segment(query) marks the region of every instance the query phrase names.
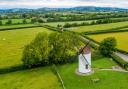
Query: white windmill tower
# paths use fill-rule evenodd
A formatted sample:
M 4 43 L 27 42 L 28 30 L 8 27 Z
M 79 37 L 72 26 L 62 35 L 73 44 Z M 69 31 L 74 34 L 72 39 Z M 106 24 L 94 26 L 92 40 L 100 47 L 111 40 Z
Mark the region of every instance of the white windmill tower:
M 91 48 L 89 44 L 89 42 L 87 45 L 80 49 L 79 54 L 79 65 L 78 72 L 83 74 L 87 74 L 92 72 L 91 65 Z

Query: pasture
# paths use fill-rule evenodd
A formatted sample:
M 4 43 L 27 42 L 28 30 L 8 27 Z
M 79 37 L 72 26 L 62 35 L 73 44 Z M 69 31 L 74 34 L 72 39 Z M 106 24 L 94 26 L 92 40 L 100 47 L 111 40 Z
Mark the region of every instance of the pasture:
M 128 42 L 127 37 L 128 39 L 128 32 L 121 32 L 117 33 L 112 33 L 102 34 L 92 35 L 88 35 L 89 37 L 99 42 L 103 40 L 104 38 L 111 37 L 115 37 L 117 41 L 117 48 L 119 48 L 120 49 L 128 52 L 128 45 L 127 47 Z
M 37 68 L 28 70 L 15 72 L 6 74 L 1 74 L 0 77 L 0 88 L 3 89 L 62 89 L 61 86 L 61 85 L 58 81 L 58 79 L 54 73 L 52 72 L 50 67 L 43 67 L 41 68 Z
M 64 80 L 64 83 L 67 89 L 126 89 L 128 88 L 127 84 L 128 80 L 127 81 L 128 77 L 127 73 L 124 73 L 112 71 L 107 71 L 95 70 L 94 74 L 93 74 L 89 76 L 80 76 L 75 73 L 76 68 L 77 70 L 78 65 L 77 61 L 76 63 L 68 64 L 61 66 L 59 66 L 59 70 L 63 80 Z M 108 59 L 110 58 L 102 58 L 98 59 L 94 61 L 92 61 L 92 67 L 95 68 L 95 67 L 98 68 L 112 68 L 110 67 L 117 65 L 112 61 Z M 93 81 L 96 79 L 98 79 L 98 81 Z
M 22 63 L 21 61 L 22 53 L 24 46 L 33 40 L 38 33 L 41 32 L 46 32 L 50 33 L 51 31 L 47 29 L 41 27 L 37 27 L 35 28 L 29 28 L 17 30 L 12 30 L 0 31 L 0 68 L 6 68 L 4 67 L 14 66 Z
M 10 19 L 12 20 L 12 24 L 22 23 L 23 21 L 23 19 Z M 2 21 L 3 25 L 4 24 L 9 20 L 7 19 L 3 20 Z M 30 19 L 26 19 L 26 22 L 29 23 L 32 21 Z
M 113 28 L 123 27 L 124 26 L 128 26 L 128 21 L 126 22 L 120 22 L 116 23 L 102 24 L 96 25 L 86 26 L 82 26 L 75 28 L 77 29 L 72 29 L 72 31 L 81 33 L 82 32 L 92 31 L 103 30 L 107 30 Z

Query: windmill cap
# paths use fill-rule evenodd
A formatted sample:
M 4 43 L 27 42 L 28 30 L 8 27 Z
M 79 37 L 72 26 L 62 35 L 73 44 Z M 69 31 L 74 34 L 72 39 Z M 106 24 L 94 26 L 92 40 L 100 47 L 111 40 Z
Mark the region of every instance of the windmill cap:
M 83 47 L 79 50 L 79 54 L 89 54 L 91 52 L 91 48 L 90 45 L 88 45 Z

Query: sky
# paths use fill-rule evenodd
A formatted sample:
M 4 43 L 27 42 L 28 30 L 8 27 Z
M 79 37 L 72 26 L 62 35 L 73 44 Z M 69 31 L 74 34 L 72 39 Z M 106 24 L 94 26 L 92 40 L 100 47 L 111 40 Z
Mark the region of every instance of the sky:
M 117 7 L 124 8 L 128 8 L 128 0 L 0 0 L 0 9 L 15 8 L 35 8 L 50 7 L 55 7 L 53 8 L 62 7 L 60 8 L 64 7 L 68 8 L 69 7 L 84 6 L 92 6 L 107 7 Z

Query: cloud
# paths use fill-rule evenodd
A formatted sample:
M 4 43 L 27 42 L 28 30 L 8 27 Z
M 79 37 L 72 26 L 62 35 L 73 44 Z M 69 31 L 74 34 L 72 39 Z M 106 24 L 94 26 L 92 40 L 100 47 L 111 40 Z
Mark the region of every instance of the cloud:
M 117 7 L 128 8 L 128 0 L 0 0 L 0 8 L 33 8 L 48 7 L 68 7 L 83 6 L 95 6 L 110 7 Z

